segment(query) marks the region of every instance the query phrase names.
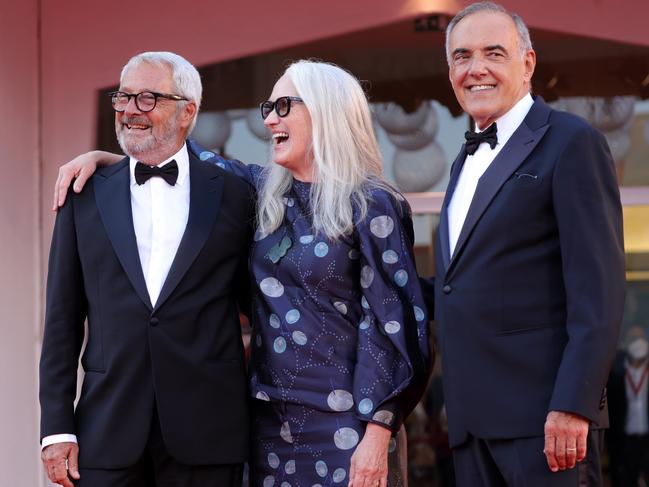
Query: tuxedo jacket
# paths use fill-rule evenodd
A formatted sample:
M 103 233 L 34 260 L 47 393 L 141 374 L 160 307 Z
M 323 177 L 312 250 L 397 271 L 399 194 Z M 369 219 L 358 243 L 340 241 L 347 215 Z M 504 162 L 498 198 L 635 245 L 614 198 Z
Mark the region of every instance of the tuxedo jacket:
M 449 251 L 448 228 L 448 206 L 467 154 L 464 146 L 454 163 L 442 209 L 436 243 L 436 277 L 425 283 L 438 325 L 451 447 L 461 444 L 469 434 L 483 439 L 508 439 L 543 435 L 545 419 L 549 410 L 573 412 L 603 427 L 607 423 L 605 385 L 615 351 L 623 307 L 625 283 L 621 206 L 612 157 L 602 135 L 577 116 L 551 109 L 537 96 L 528 114 L 479 181 L 453 255 Z
M 151 305 L 140 262 L 132 218 L 128 157 L 114 166 L 99 168 L 80 194 L 70 192 L 64 206 L 59 209 L 53 233 L 49 263 L 45 328 L 40 367 L 41 437 L 63 432 L 78 435 L 81 468 L 121 468 L 135 464 L 143 453 L 147 441 L 155 404 L 165 445 L 174 459 L 191 466 L 243 462 L 248 450 L 248 398 L 237 299 L 248 291 L 247 259 L 254 215 L 254 203 L 251 189 L 244 181 L 214 165 L 199 160 L 190 153 L 190 201 L 188 222 L 174 260 L 155 306 Z M 85 374 L 76 410 L 75 405 L 78 360 L 84 337 L 88 340 L 80 360 Z

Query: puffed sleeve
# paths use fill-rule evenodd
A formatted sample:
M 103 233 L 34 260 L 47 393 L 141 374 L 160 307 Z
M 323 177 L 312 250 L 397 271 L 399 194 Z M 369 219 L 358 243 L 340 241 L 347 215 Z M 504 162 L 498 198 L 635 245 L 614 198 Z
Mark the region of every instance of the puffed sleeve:
M 240 161 L 232 159 L 226 159 L 214 152 L 204 148 L 191 138 L 187 140 L 187 146 L 190 152 L 200 160 L 214 164 L 229 172 L 234 174 L 245 180 L 256 189 L 258 187 L 259 179 L 263 168 L 255 164 L 245 164 Z
M 355 233 L 359 247 L 361 263 L 359 279 L 364 317 L 359 327 L 356 363 L 354 374 L 354 396 L 358 414 L 361 420 L 377 423 L 394 431 L 398 430 L 402 422 L 423 395 L 431 368 L 427 312 L 414 261 L 412 223 L 409 205 L 401 196 L 399 200 L 383 190 L 375 190 L 366 216 L 356 227 Z

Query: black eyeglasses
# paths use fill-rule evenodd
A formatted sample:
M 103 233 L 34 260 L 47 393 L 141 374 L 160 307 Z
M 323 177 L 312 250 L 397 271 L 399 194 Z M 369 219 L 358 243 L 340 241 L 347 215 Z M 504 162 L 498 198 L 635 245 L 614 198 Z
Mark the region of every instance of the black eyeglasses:
M 178 95 L 157 93 L 157 92 L 146 91 L 135 94 L 118 91 L 109 93 L 113 109 L 118 112 L 124 112 L 131 98 L 134 97 L 136 106 L 140 112 L 151 112 L 156 106 L 158 98 L 162 98 L 175 101 L 188 101 L 188 99 Z
M 260 104 L 261 116 L 265 120 L 268 116 L 274 109 L 279 117 L 283 117 L 287 116 L 290 112 L 292 102 L 303 103 L 303 101 L 301 98 L 292 96 L 285 96 L 277 98 L 274 102 L 269 100 L 264 102 Z

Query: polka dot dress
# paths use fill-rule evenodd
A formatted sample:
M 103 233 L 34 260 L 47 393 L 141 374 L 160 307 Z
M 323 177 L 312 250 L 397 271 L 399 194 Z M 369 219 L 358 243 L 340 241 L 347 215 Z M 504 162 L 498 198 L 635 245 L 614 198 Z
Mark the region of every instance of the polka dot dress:
M 253 296 L 250 380 L 254 404 L 251 474 L 251 486 L 302 487 L 347 485 L 350 458 L 364 433 L 368 421 L 380 423 L 394 430 L 412 404 L 413 389 L 419 390 L 426 378 L 429 358 L 426 310 L 417 278 L 412 250 L 412 225 L 408 203 L 381 189 L 372 189 L 368 210 L 363 218 L 355 211 L 356 225 L 352 233 L 334 242 L 313 231 L 310 213 L 310 183 L 295 182 L 284 196 L 285 222 L 270 235 L 256 232 L 251 250 L 250 265 L 254 290 Z M 262 167 L 222 159 L 189 143 L 190 150 L 259 186 Z M 400 485 L 399 477 L 393 468 L 390 486 Z

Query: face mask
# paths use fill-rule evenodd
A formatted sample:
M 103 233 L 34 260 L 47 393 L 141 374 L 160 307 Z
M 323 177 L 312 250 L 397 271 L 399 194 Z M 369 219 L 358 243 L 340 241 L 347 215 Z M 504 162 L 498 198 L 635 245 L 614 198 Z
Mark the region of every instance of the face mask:
M 629 357 L 633 360 L 637 361 L 645 359 L 649 353 L 649 342 L 644 338 L 639 337 L 632 341 L 627 347 L 627 353 Z

